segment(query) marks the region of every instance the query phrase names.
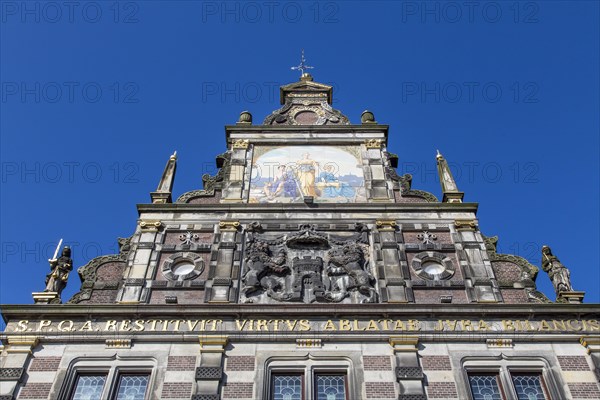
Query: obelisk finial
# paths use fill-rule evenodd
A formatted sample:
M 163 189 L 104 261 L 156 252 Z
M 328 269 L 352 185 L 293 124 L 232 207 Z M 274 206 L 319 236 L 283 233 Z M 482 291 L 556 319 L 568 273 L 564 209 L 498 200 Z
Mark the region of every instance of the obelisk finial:
M 301 56 L 301 61 L 299 65 L 294 67 L 291 67 L 291 70 L 299 70 L 301 73 L 301 79 L 310 77 L 310 73 L 309 75 L 305 70 L 312 69 L 315 67 L 309 66 L 306 63 L 304 52 L 304 49 L 302 49 Z
M 159 183 L 156 191 L 150 193 L 152 202 L 155 203 L 172 203 L 172 190 L 174 182 L 176 170 L 177 156 L 176 150 L 169 158 Z
M 443 194 L 443 202 L 457 203 L 461 203 L 465 193 L 459 191 L 453 176 L 450 170 L 449 166 L 447 162 L 442 155 L 438 149 L 437 151 L 436 158 L 437 162 L 438 172 Z

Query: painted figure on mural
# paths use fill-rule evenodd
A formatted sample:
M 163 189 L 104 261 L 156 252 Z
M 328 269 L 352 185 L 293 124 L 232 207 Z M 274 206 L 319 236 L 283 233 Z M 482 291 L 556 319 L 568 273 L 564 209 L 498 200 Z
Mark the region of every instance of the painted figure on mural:
M 324 166 L 324 171 L 319 176 L 319 181 L 317 185 L 321 192 L 321 196 L 329 198 L 344 197 L 349 199 L 355 197 L 355 190 L 348 183 L 340 181 L 334 174 L 334 165 L 330 164 Z
M 547 272 L 554 286 L 556 293 L 573 291 L 570 280 L 570 271 L 559 261 L 557 257 L 553 255 L 549 246 L 542 246 L 542 269 Z
M 266 183 L 264 191 L 269 199 L 273 199 L 277 197 L 283 197 L 296 198 L 298 195 L 298 185 L 295 179 L 293 171 L 284 165 L 278 165 L 273 181 Z
M 309 152 L 302 153 L 302 158 L 296 162 L 297 166 L 297 172 L 299 180 L 300 186 L 301 191 L 304 196 L 311 196 L 316 197 L 317 195 L 315 189 L 316 171 L 319 165 L 317 161 L 311 160 Z
M 67 246 L 65 246 L 60 257 L 51 259 L 49 260 L 51 271 L 46 277 L 46 287 L 44 292 L 57 292 L 59 295 L 66 286 L 70 271 L 73 269 L 73 262 L 71 258 L 71 249 Z

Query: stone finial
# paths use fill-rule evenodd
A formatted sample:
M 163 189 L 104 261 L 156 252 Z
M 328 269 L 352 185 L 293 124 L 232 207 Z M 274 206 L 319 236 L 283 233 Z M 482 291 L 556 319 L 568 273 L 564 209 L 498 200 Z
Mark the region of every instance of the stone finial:
M 172 201 L 172 190 L 175 178 L 177 157 L 177 152 L 175 151 L 170 157 L 166 165 L 156 191 L 150 193 L 151 197 L 152 203 L 158 204 L 171 203 Z
M 237 124 L 252 124 L 252 114 L 248 111 L 242 111 L 237 122 Z
M 367 110 L 365 110 L 361 115 L 361 123 L 364 124 L 376 124 L 375 118 L 373 113 Z
M 457 203 L 461 203 L 464 197 L 464 193 L 459 191 L 451 172 L 447 162 L 439 151 L 438 149 L 436 157 L 437 163 L 438 173 L 443 194 L 442 202 Z

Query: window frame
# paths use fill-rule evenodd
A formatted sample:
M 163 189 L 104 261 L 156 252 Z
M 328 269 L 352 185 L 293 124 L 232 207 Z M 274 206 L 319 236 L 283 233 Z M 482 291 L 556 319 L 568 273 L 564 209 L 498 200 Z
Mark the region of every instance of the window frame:
M 265 399 L 273 400 L 273 394 L 274 386 L 273 377 L 284 375 L 299 375 L 303 377 L 302 392 L 302 400 L 316 400 L 316 376 L 321 375 L 335 375 L 344 376 L 345 392 L 346 400 L 353 398 L 350 392 L 352 385 L 351 366 L 352 364 L 350 360 L 343 358 L 339 360 L 326 359 L 328 360 L 300 359 L 274 360 L 268 361 L 265 370 L 265 385 L 263 386 L 268 392 L 263 394 Z
M 316 382 L 316 378 L 321 375 L 322 376 L 341 376 L 344 378 L 345 398 L 344 400 L 349 400 L 349 395 L 348 376 L 347 372 L 334 372 L 326 371 L 324 372 L 320 370 L 314 370 L 312 378 L 313 398 L 317 400 L 318 394 L 317 392 L 318 388 Z
M 544 400 L 551 400 L 552 398 L 546 384 L 542 371 L 528 370 L 522 370 L 519 368 L 511 369 L 509 366 L 509 372 L 511 383 L 511 385 L 515 395 L 515 399 L 518 399 L 518 397 L 514 383 L 513 376 L 525 376 L 529 375 L 530 376 L 535 375 L 540 377 L 541 388 L 546 399 Z
M 493 374 L 497 375 L 498 382 L 504 400 L 517 400 L 518 398 L 512 377 L 520 375 L 537 375 L 541 378 L 543 392 L 547 400 L 561 399 L 563 394 L 559 388 L 558 382 L 555 380 L 560 378 L 555 377 L 547 360 L 542 357 L 522 357 L 518 356 L 512 357 L 501 355 L 497 357 L 465 357 L 462 362 L 463 378 L 470 399 L 474 398 L 469 378 L 472 375 L 486 375 Z
M 73 400 L 76 392 L 80 377 L 85 376 L 102 376 L 105 378 L 101 393 L 103 396 L 109 383 L 108 379 L 110 370 L 105 370 L 97 369 L 99 370 L 90 369 L 89 372 L 86 368 L 82 368 L 73 374 L 70 384 L 68 383 L 69 390 L 67 399 Z
M 474 397 L 471 384 L 470 377 L 473 376 L 495 376 L 496 380 L 500 393 L 502 400 L 506 400 L 507 398 L 503 385 L 501 380 L 500 371 L 488 370 L 490 371 L 482 370 L 483 371 L 476 370 L 472 370 L 468 372 L 467 377 L 469 392 L 472 400 Z
M 111 382 L 111 390 L 108 398 L 112 400 L 116 400 L 121 384 L 121 378 L 125 376 L 148 376 L 148 381 L 144 395 L 144 400 L 149 399 L 149 392 L 151 381 L 151 371 L 146 370 L 137 368 L 121 368 L 117 367 L 113 378 L 113 382 Z
M 156 359 L 143 357 L 111 358 L 99 357 L 97 358 L 82 358 L 73 360 L 67 371 L 66 376 L 62 383 L 59 398 L 63 398 L 72 400 L 75 392 L 79 376 L 97 376 L 101 375 L 105 376 L 105 383 L 101 395 L 101 400 L 110 399 L 115 399 L 118 392 L 118 387 L 120 383 L 120 377 L 124 375 L 144 375 L 148 376 L 148 383 L 145 394 L 144 400 L 149 400 L 155 383 L 156 375 Z

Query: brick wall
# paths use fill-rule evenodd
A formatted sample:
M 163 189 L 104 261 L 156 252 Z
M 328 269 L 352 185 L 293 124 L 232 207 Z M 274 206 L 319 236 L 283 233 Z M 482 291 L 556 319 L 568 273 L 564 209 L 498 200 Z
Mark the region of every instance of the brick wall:
M 192 390 L 192 383 L 180 382 L 174 382 L 172 383 L 163 383 L 161 398 L 190 398 Z
M 557 356 L 560 366 L 563 371 L 590 371 L 590 368 L 586 360 L 585 356 Z
M 421 359 L 421 363 L 423 370 L 438 371 L 448 371 L 452 370 L 450 359 L 448 356 L 423 356 Z
M 36 357 L 33 358 L 29 367 L 29 371 L 57 371 L 62 357 Z
M 226 371 L 255 371 L 255 356 L 228 356 L 226 363 Z
M 253 398 L 253 383 L 229 383 L 223 387 L 223 399 L 248 399 Z
M 415 299 L 415 303 L 420 304 L 440 304 L 440 296 L 452 295 L 452 303 L 460 304 L 464 304 L 469 303 L 464 289 L 445 290 L 435 289 L 429 289 L 413 288 L 413 291 Z
M 456 385 L 452 382 L 430 382 L 427 387 L 428 398 L 434 399 L 435 398 L 441 398 L 445 399 L 452 398 L 458 398 L 457 390 L 456 389 Z
M 364 370 L 367 371 L 388 371 L 392 369 L 391 365 L 391 361 L 389 356 L 363 356 Z
M 570 389 L 573 399 L 600 399 L 600 391 L 597 383 L 568 383 L 569 391 Z
M 205 291 L 204 289 L 176 290 L 170 290 L 152 289 L 150 300 L 150 304 L 165 304 L 165 296 L 177 296 L 178 300 L 178 304 L 193 304 L 204 303 Z
M 492 268 L 495 276 L 498 282 L 506 284 L 515 282 L 520 280 L 521 274 L 521 268 L 517 265 L 509 262 L 501 261 L 493 261 L 492 264 Z
M 396 394 L 393 382 L 365 382 L 365 385 L 367 398 L 376 399 L 391 399 L 396 398 Z
M 49 395 L 52 385 L 52 383 L 26 383 L 24 387 L 21 390 L 18 399 L 48 399 Z
M 168 358 L 167 371 L 190 371 L 195 370 L 196 360 L 196 356 L 169 356 Z
M 524 289 L 501 289 L 501 292 L 504 302 L 509 304 L 528 303 L 529 301 L 528 297 Z

